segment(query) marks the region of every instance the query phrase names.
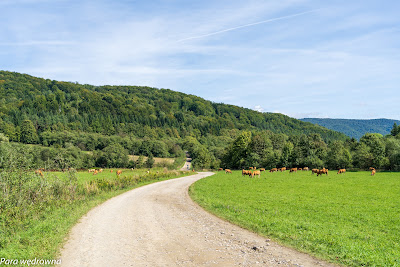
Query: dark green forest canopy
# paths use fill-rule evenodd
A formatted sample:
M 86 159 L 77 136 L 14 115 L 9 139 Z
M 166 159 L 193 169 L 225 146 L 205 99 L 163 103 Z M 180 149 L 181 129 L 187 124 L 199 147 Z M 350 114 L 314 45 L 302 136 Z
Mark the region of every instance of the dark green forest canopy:
M 66 130 L 110 135 L 131 133 L 138 137 L 159 137 L 164 134 L 171 137 L 182 137 L 190 135 L 198 137 L 210 134 L 218 136 L 222 134 L 224 129 L 253 130 L 269 130 L 275 133 L 284 133 L 288 135 L 295 135 L 317 133 L 326 141 L 333 140 L 346 140 L 346 135 L 294 119 L 281 114 L 263 113 L 240 107 L 208 101 L 196 96 L 173 91 L 168 89 L 159 89 L 141 86 L 95 86 L 37 78 L 29 75 L 12 72 L 0 71 L 0 114 L 4 124 L 3 130 L 10 139 L 17 142 L 19 137 L 12 134 L 13 127 L 21 127 L 23 121 L 28 119 L 32 121 L 39 135 L 43 132 Z
M 26 158 L 21 160 L 27 169 L 40 168 L 46 165 L 58 168 L 126 167 L 130 168 L 143 166 L 143 160 L 130 161 L 128 155 L 148 156 L 150 160 L 154 157 L 168 157 L 183 158 L 184 150 L 189 151 L 194 168 L 228 168 L 239 169 L 251 166 L 268 168 L 279 167 L 307 167 L 318 168 L 327 167 L 331 169 L 346 168 L 366 169 L 372 167 L 389 170 L 400 170 L 400 127 L 394 124 L 390 135 L 366 134 L 358 141 L 345 135 L 311 123 L 297 120 L 281 114 L 260 112 L 232 105 L 211 102 L 196 96 L 173 91 L 142 86 L 96 86 L 38 78 L 29 75 L 4 71 L 0 71 L 0 152 L 4 154 L 8 151 L 18 150 Z M 0 161 L 0 167 L 11 165 L 6 161 Z

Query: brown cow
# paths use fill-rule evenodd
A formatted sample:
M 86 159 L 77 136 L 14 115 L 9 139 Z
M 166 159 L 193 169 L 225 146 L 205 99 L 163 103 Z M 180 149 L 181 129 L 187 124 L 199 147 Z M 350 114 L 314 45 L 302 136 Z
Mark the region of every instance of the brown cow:
M 312 174 L 316 173 L 317 175 L 319 171 L 319 170 L 320 169 L 312 169 Z
M 299 171 L 302 171 L 302 168 L 298 168 Z
M 291 168 L 290 171 L 290 173 L 295 172 L 297 172 L 297 168 Z
M 281 173 L 282 172 L 286 171 L 286 167 L 282 167 L 281 169 Z
M 110 172 L 111 173 L 114 171 L 111 169 Z
M 264 168 L 260 168 L 260 172 L 266 171 L 266 169 Z
M 324 174 L 328 175 L 328 169 L 322 168 L 324 169 L 320 169 L 317 174 L 317 176 Z
M 309 168 L 308 167 L 304 167 L 303 170 L 304 171 L 309 171 Z
M 249 175 L 250 172 L 251 174 L 251 171 L 242 169 L 242 176 Z
M 276 172 L 279 170 L 277 168 L 273 168 L 268 172 L 273 172 L 271 173 Z
M 376 169 L 372 167 L 370 167 L 371 172 L 371 176 L 374 176 L 376 172 Z
M 116 172 L 117 176 L 121 176 L 119 175 L 122 174 L 122 170 L 119 170 Z
M 223 168 L 219 168 L 218 171 L 223 171 Z
M 97 175 L 98 173 L 98 171 L 96 169 L 93 173 L 93 175 Z
M 253 171 L 251 177 L 252 175 L 252 178 L 257 175 L 260 177 L 261 172 L 259 171 Z
M 346 172 L 346 169 L 339 169 L 337 173 L 337 174 L 341 174 Z
M 229 169 L 225 169 L 225 173 L 231 173 L 232 175 L 232 171 Z
M 103 169 L 99 169 L 99 171 L 97 172 L 102 173 L 103 171 Z
M 255 168 L 253 167 L 249 167 L 250 170 L 253 170 Z

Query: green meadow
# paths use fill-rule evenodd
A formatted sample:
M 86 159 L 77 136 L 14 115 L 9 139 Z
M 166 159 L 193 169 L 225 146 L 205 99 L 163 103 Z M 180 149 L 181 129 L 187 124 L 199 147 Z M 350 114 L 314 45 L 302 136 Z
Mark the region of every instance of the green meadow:
M 160 181 L 193 174 L 192 172 L 169 171 L 165 168 L 154 168 L 147 173 L 148 169 L 122 169 L 122 174 L 118 177 L 114 168 L 112 173 L 109 168 L 96 175 L 87 171 L 51 172 L 44 172 L 44 177 L 37 175 L 32 171 L 1 171 L 0 176 L 0 258 L 25 260 L 32 259 L 57 259 L 62 245 L 65 241 L 69 231 L 78 220 L 92 208 L 110 198 L 140 186 Z
M 375 176 L 371 176 L 369 172 L 348 172 L 344 174 L 336 174 L 336 171 L 331 171 L 328 176 L 320 176 L 312 175 L 310 171 L 293 173 L 285 172 L 269 173 L 263 172 L 259 178 L 242 177 L 241 171 L 234 171 L 232 175 L 219 172 L 212 176 L 199 180 L 190 187 L 190 194 L 192 198 L 207 210 L 220 217 L 285 245 L 337 264 L 349 266 L 400 266 L 400 173 L 388 172 L 378 172 Z

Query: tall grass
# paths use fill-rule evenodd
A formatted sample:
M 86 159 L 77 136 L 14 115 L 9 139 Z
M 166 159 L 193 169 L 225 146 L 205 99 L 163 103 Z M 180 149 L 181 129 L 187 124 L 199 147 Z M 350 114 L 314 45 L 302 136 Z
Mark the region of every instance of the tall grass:
M 55 259 L 60 247 L 70 228 L 91 208 L 111 197 L 136 187 L 154 182 L 182 176 L 190 174 L 177 171 L 169 171 L 165 168 L 158 171 L 152 170 L 148 174 L 146 170 L 124 170 L 119 177 L 107 170 L 97 176 L 84 172 L 69 171 L 65 173 L 59 172 L 44 172 L 44 178 L 32 171 L 14 170 L 1 170 L 0 176 L 0 257 L 12 259 L 27 259 L 36 258 Z
M 223 218 L 284 244 L 327 260 L 349 266 L 400 266 L 400 173 L 379 173 L 375 176 L 370 176 L 370 172 L 351 172 L 341 175 L 332 172 L 327 176 L 320 176 L 312 175 L 308 172 L 288 173 L 263 173 L 261 178 L 253 178 L 243 177 L 239 171 L 229 175 L 222 172 L 198 181 L 190 189 L 191 197 L 205 208 Z

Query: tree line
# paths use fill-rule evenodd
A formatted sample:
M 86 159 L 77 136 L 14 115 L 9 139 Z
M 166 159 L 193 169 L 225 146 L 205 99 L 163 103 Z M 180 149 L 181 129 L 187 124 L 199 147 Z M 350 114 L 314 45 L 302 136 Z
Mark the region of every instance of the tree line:
M 380 134 L 368 133 L 362 136 L 359 142 L 353 138 L 345 141 L 339 140 L 324 142 L 318 134 L 314 134 L 295 136 L 288 136 L 280 134 L 261 132 L 262 133 L 243 132 L 229 145 L 224 154 L 221 161 L 221 166 L 227 168 L 238 169 L 247 168 L 251 166 L 268 168 L 269 169 L 277 167 L 301 167 L 339 169 L 343 168 L 366 169 L 372 167 L 379 169 L 396 171 L 400 171 L 400 127 L 390 135 L 384 136 Z
M 74 166 L 81 168 L 97 166 L 106 167 L 133 167 L 135 162 L 126 161 L 127 155 L 140 155 L 150 157 L 180 157 L 185 149 L 190 152 L 195 168 L 242 168 L 248 166 L 258 166 L 267 168 L 279 166 L 294 167 L 306 166 L 315 167 L 344 168 L 348 167 L 361 168 L 370 167 L 398 170 L 398 137 L 399 127 L 395 125 L 390 136 L 371 134 L 365 135 L 358 141 L 342 134 L 310 123 L 300 121 L 281 114 L 263 113 L 240 107 L 207 101 L 199 97 L 170 90 L 136 86 L 96 86 L 50 80 L 12 72 L 0 71 L 0 133 L 13 145 L 20 143 L 34 145 L 39 151 L 33 158 L 42 163 L 56 156 L 54 151 L 62 151 Z

